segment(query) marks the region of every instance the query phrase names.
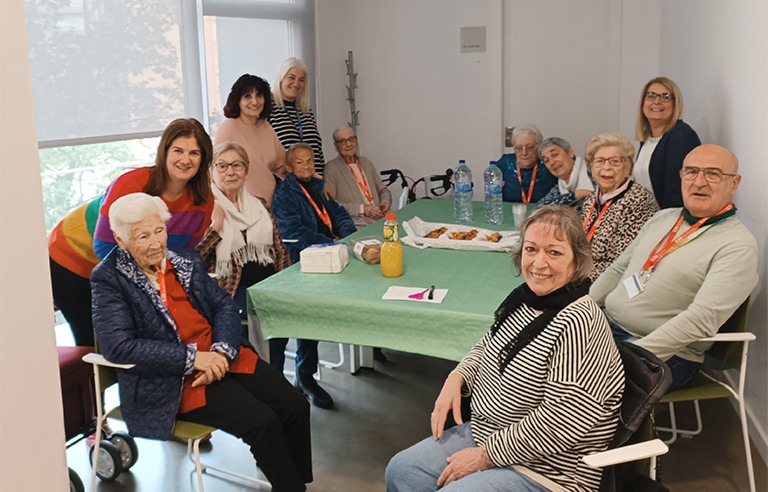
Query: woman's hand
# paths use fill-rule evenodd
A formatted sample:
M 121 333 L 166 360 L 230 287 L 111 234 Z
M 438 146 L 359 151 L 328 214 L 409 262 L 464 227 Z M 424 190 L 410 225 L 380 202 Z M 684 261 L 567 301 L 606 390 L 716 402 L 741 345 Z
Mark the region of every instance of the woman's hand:
M 370 204 L 364 205 L 363 214 L 373 220 L 378 220 L 384 216 L 384 215 L 380 209 L 374 205 Z
M 382 214 L 386 215 L 389 212 L 390 208 L 390 204 L 386 202 L 383 202 L 379 204 L 379 209 L 381 210 Z
M 211 221 L 211 228 L 218 233 L 220 233 L 222 228 L 225 216 L 225 213 L 223 209 L 218 203 L 214 203 L 214 207 L 212 212 Z
M 454 420 L 458 425 L 462 425 L 463 421 L 461 415 L 461 390 L 464 383 L 464 379 L 462 375 L 458 373 L 451 373 L 446 380 L 436 401 L 431 417 L 431 427 L 433 436 L 436 440 L 442 437 L 447 416 L 449 411 L 452 411 Z
M 486 470 L 495 466 L 489 457 L 485 445 L 477 447 L 466 448 L 448 457 L 447 460 L 448 464 L 438 479 L 437 484 L 440 488 L 456 480 L 458 480 L 474 472 Z
M 212 382 L 220 380 L 224 377 L 229 368 L 229 363 L 227 359 L 223 354 L 216 352 L 212 352 L 198 351 L 195 356 L 194 367 L 197 373 L 191 387 L 210 384 Z

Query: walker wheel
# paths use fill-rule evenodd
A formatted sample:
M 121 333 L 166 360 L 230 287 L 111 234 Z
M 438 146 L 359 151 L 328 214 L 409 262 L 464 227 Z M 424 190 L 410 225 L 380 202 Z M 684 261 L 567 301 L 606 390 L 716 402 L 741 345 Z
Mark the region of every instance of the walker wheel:
M 103 481 L 111 482 L 115 480 L 123 470 L 121 454 L 114 444 L 106 440 L 101 440 L 99 452 L 97 461 L 96 474 Z M 91 463 L 93 463 L 93 454 L 96 446 L 91 448 L 89 455 Z

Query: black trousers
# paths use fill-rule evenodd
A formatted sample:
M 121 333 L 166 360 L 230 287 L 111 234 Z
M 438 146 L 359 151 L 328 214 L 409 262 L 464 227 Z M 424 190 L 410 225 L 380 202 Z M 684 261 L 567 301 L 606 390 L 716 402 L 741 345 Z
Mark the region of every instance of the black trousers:
M 94 330 L 92 322 L 91 303 L 91 288 L 89 279 L 78 275 L 60 265 L 49 257 L 53 297 L 55 306 L 60 310 L 70 326 L 76 346 L 94 346 Z
M 178 415 L 180 420 L 216 427 L 241 439 L 248 444 L 257 463 L 272 485 L 274 492 L 290 492 L 307 490 L 304 484 L 312 481 L 310 422 L 309 404 L 305 397 L 285 379 L 283 375 L 259 358 L 253 374 L 242 374 L 228 373 L 222 380 L 209 384 L 206 388 L 206 406 Z
M 297 339 L 297 346 L 295 364 L 297 373 L 302 379 L 306 380 L 310 378 L 317 372 L 319 359 L 318 350 L 318 340 L 312 340 Z M 270 359 L 270 365 L 282 373 L 285 357 L 284 352 L 289 339 L 285 338 L 274 338 L 269 339 Z

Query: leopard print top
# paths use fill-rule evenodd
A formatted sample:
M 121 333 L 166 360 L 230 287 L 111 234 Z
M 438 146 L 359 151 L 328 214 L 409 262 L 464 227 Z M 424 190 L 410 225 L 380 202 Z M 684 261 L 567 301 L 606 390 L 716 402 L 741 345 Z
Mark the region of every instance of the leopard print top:
M 589 279 L 594 280 L 618 257 L 637 235 L 643 225 L 660 209 L 653 193 L 634 181 L 622 196 L 613 202 L 606 212 L 592 238 L 591 245 L 594 267 Z M 602 208 L 597 206 L 590 210 L 596 198 L 597 190 L 585 198 L 582 208 L 581 215 L 583 221 L 590 214 L 589 227 L 593 223 Z

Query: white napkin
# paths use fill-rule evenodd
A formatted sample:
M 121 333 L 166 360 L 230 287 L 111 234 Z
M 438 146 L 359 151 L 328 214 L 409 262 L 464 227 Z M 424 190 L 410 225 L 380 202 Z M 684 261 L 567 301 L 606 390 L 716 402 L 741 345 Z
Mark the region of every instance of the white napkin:
M 441 303 L 448 292 L 448 289 L 434 289 L 433 294 L 433 299 L 428 299 L 428 292 L 425 292 L 430 287 L 413 287 L 391 286 L 382 297 L 383 300 L 401 300 L 434 303 Z M 424 294 L 422 299 L 409 298 L 410 295 L 421 293 L 424 292 Z

